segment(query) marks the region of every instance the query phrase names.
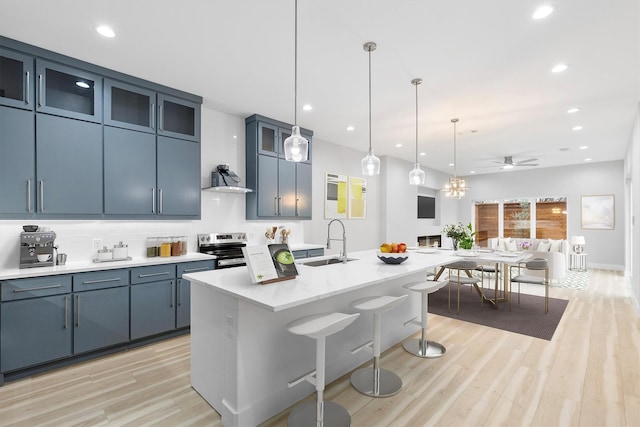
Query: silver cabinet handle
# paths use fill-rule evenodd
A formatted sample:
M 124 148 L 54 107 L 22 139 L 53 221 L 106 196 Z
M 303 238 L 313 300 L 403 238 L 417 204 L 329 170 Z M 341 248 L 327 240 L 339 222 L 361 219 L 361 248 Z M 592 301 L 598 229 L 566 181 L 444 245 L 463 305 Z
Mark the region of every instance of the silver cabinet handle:
M 276 197 L 274 197 L 274 215 L 278 216 L 278 198 Z
M 25 104 L 28 105 L 29 105 L 30 101 L 30 72 L 28 71 L 26 71 L 25 86 Z
M 296 198 L 295 203 L 295 216 L 299 216 L 298 210 L 298 206 L 299 198 Z
M 40 204 L 39 209 L 40 207 L 40 212 L 43 212 L 44 210 L 44 181 L 42 180 L 39 181 Z
M 152 213 L 155 214 L 156 197 L 155 194 L 155 188 L 152 188 Z
M 151 129 L 155 130 L 156 112 L 155 103 L 152 103 L 151 106 Z
M 143 278 L 161 276 L 168 275 L 171 273 L 167 272 L 162 272 L 160 273 L 141 274 L 138 275 L 139 278 Z
M 27 210 L 29 213 L 32 212 L 31 201 L 31 179 L 27 179 Z
M 43 76 L 44 75 L 40 74 L 38 76 L 38 94 L 37 92 L 38 106 L 41 107 L 42 107 L 43 103 L 42 103 L 43 83 Z
M 163 126 L 164 122 L 163 113 L 163 107 L 161 103 L 159 105 L 159 115 L 158 119 L 159 125 L 159 129 L 160 131 L 164 131 Z
M 177 299 L 177 305 L 180 306 L 182 305 L 182 279 L 178 279 L 178 284 Z
M 192 272 L 203 271 L 208 270 L 208 267 L 204 267 L 200 268 L 185 269 L 183 272 L 184 273 L 188 273 Z
M 281 206 L 281 197 L 278 197 L 278 210 L 277 214 L 278 216 L 282 215 Z
M 121 278 L 117 277 L 119 278 L 105 279 L 89 281 L 85 281 L 81 282 L 84 284 L 93 284 L 102 283 L 113 282 L 117 282 L 121 280 Z
M 175 289 L 174 282 L 172 281 L 170 282 L 171 290 L 171 298 L 170 307 L 174 307 L 175 299 Z
M 76 295 L 76 327 L 79 327 L 80 325 L 80 321 L 79 323 L 80 317 L 80 312 L 79 295 Z
M 14 293 L 27 292 L 38 290 L 41 290 L 59 288 L 63 286 L 59 284 L 54 284 L 56 285 L 52 285 L 37 287 L 32 288 L 14 289 L 13 291 Z
M 67 329 L 68 327 L 68 296 L 65 296 L 64 299 L 65 303 L 64 314 L 65 319 L 64 320 L 64 329 Z
M 160 215 L 161 214 L 163 213 L 163 189 L 160 188 L 158 191 L 159 191 L 159 207 L 158 211 Z

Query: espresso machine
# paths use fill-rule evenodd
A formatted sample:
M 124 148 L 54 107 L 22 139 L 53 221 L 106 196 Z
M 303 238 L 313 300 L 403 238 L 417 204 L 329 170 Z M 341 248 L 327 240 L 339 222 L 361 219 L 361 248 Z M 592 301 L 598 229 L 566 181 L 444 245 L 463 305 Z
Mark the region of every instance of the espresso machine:
M 55 232 L 51 231 L 39 231 L 25 231 L 20 233 L 20 259 L 19 268 L 28 268 L 50 266 L 55 265 L 54 244 L 56 236 Z

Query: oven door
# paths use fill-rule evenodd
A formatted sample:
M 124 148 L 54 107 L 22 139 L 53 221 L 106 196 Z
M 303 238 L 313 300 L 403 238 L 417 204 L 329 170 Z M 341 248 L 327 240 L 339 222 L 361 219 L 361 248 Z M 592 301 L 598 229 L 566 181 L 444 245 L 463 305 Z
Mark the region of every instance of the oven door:
M 241 266 L 245 266 L 246 264 L 245 259 L 242 257 L 227 258 L 223 257 L 219 257 L 216 261 L 215 269 L 229 268 Z

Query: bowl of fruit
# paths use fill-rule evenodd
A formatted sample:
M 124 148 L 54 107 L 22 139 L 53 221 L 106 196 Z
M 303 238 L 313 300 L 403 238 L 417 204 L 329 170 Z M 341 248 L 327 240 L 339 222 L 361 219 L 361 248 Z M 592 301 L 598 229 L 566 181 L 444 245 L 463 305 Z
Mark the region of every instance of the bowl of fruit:
M 380 260 L 388 264 L 399 264 L 407 260 L 409 255 L 406 251 L 407 251 L 407 247 L 405 243 L 384 243 L 380 245 L 380 247 L 377 256 Z

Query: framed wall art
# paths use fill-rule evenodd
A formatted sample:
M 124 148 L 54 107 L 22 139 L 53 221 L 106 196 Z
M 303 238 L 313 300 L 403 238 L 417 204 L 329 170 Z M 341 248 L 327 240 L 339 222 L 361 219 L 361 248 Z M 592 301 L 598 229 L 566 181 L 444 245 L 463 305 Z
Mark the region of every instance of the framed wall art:
M 324 219 L 342 219 L 347 218 L 347 183 L 348 177 L 344 175 L 332 173 L 326 173 L 325 182 L 325 208 Z
M 349 196 L 348 211 L 348 218 L 353 219 L 362 219 L 366 218 L 366 179 L 358 177 L 349 177 L 349 191 L 348 198 Z
M 613 230 L 615 225 L 615 204 L 614 195 L 589 195 L 585 196 L 582 196 L 581 205 L 581 225 L 582 229 L 604 230 Z

